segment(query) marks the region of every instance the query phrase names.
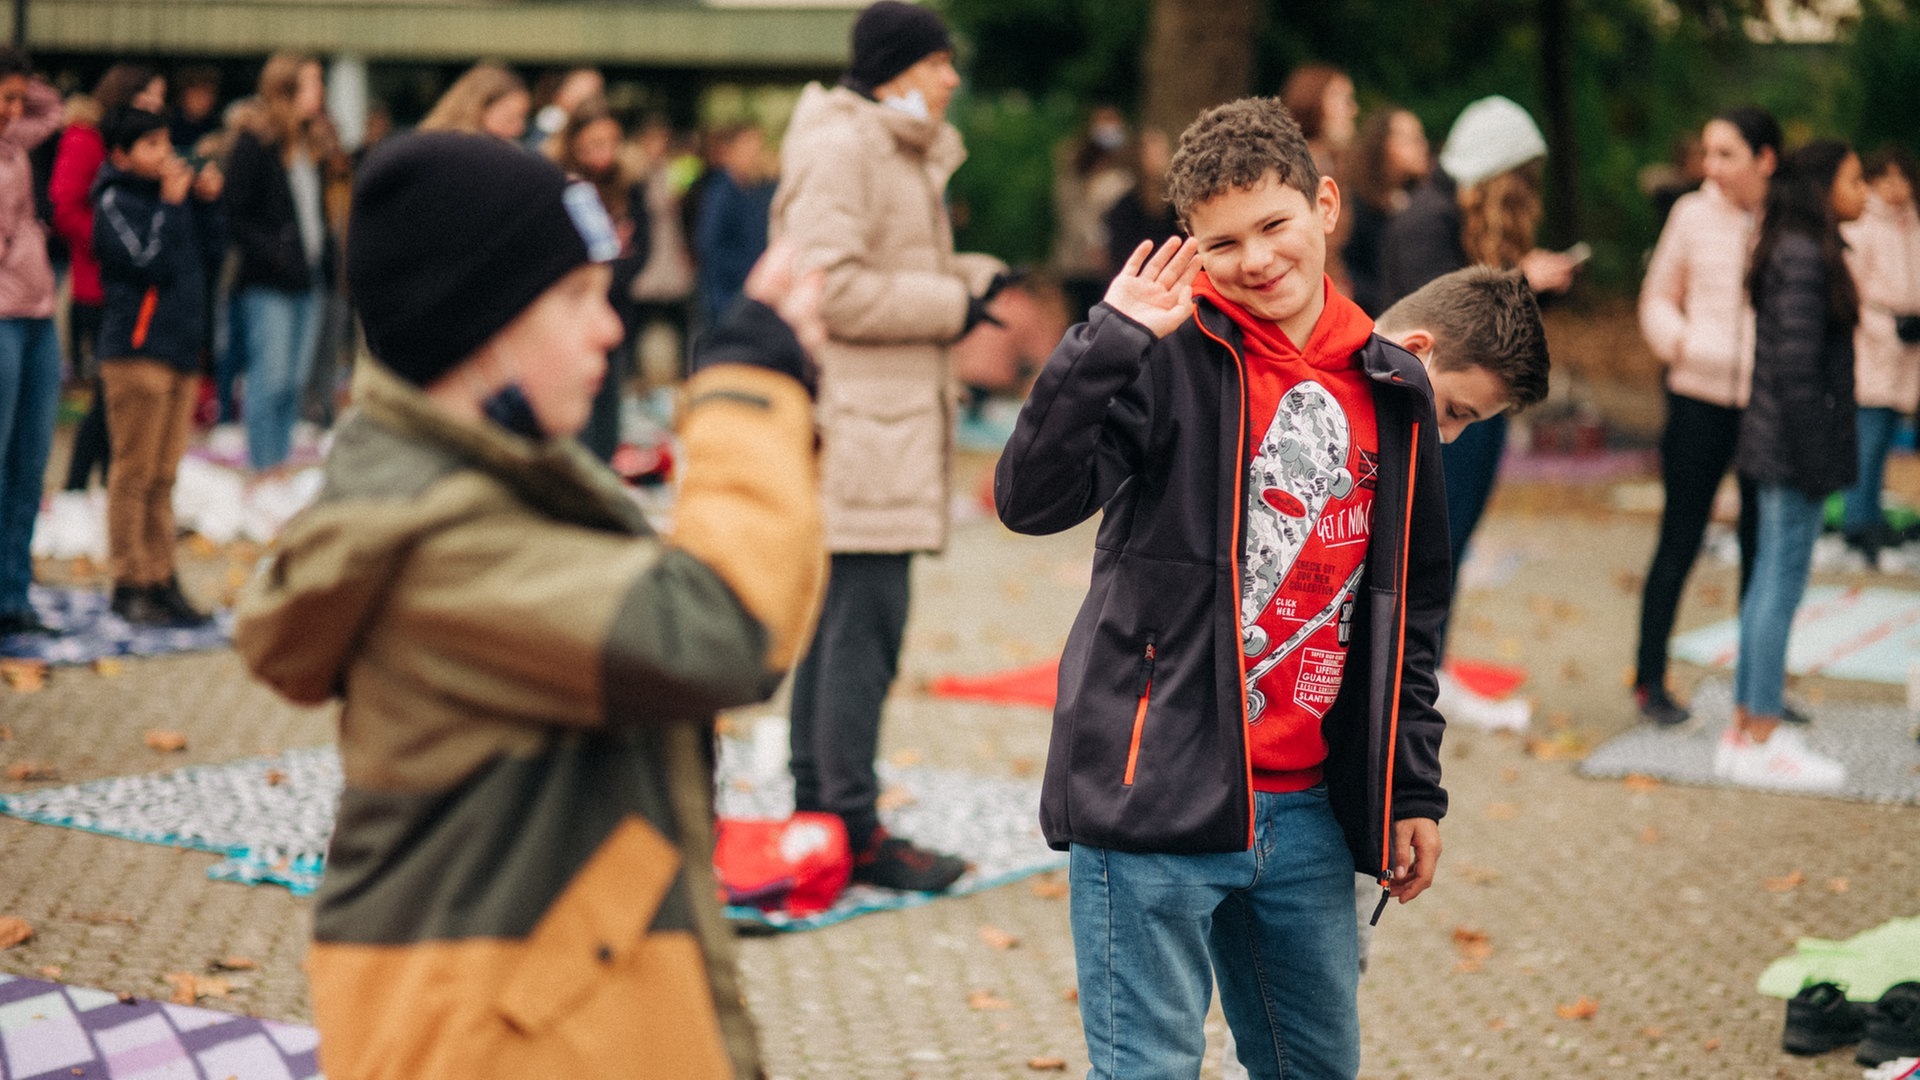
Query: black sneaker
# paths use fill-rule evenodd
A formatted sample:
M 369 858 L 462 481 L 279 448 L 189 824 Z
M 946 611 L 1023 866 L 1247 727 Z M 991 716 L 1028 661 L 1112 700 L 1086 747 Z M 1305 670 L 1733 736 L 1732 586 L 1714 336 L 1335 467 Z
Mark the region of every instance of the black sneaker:
M 1659 727 L 1672 728 L 1686 723 L 1692 717 L 1689 711 L 1674 701 L 1663 688 L 1656 686 L 1639 686 L 1634 689 L 1635 700 L 1641 718 Z
M 16 635 L 27 635 L 51 637 L 62 636 L 63 632 L 42 622 L 34 609 L 30 608 L 21 611 L 0 615 L 0 638 Z
M 1882 537 L 1879 531 L 1872 529 L 1843 533 L 1843 540 L 1846 546 L 1857 553 L 1865 560 L 1867 570 L 1877 569 L 1879 555 L 1882 545 Z
M 1811 717 L 1807 714 L 1784 702 L 1783 701 L 1780 719 L 1783 723 L 1800 726 L 1805 726 L 1811 724 Z
M 851 877 L 853 881 L 877 887 L 903 891 L 943 892 L 969 869 L 965 861 L 957 857 L 923 849 L 902 838 L 888 836 L 884 829 L 876 829 L 866 849 L 856 857 Z
M 117 585 L 113 589 L 110 607 L 113 612 L 129 625 L 149 627 L 166 627 L 174 625 L 172 616 L 154 595 L 154 586 Z
M 1783 1049 L 1792 1054 L 1807 1056 L 1820 1054 L 1860 1041 L 1866 1024 L 1865 1009 L 1847 999 L 1845 993 L 1832 982 L 1820 982 L 1806 986 L 1786 1004 L 1786 1018 L 1782 1041 Z
M 196 628 L 205 626 L 212 622 L 211 616 L 195 608 L 181 591 L 176 577 L 151 586 L 150 591 L 154 602 L 168 615 L 172 625 L 182 628 Z
M 1907 981 L 1889 988 L 1867 1012 L 1864 1036 L 1856 1053 L 1856 1061 L 1862 1065 L 1876 1066 L 1901 1057 L 1920 1056 L 1920 982 Z

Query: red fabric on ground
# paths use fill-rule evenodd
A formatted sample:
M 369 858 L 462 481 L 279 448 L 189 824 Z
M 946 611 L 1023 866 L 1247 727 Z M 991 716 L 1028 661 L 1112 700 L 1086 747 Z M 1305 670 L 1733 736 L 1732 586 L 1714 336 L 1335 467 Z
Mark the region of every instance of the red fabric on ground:
M 979 676 L 948 675 L 936 677 L 928 683 L 928 692 L 937 697 L 983 701 L 999 704 L 1019 704 L 1052 707 L 1056 701 L 1059 662 L 1057 658 L 1027 666 Z

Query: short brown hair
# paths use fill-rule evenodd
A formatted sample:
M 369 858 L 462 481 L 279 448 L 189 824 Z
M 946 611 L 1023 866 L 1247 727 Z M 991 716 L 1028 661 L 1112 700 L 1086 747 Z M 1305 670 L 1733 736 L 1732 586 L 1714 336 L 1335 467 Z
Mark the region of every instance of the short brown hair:
M 1189 222 L 1193 208 L 1230 190 L 1253 187 L 1271 173 L 1282 184 L 1298 189 L 1311 203 L 1317 196 L 1320 176 L 1299 125 L 1277 98 L 1244 98 L 1206 110 L 1184 130 L 1167 172 L 1167 197 L 1183 223 Z
M 1512 406 L 1517 410 L 1539 402 L 1547 393 L 1550 362 L 1547 340 L 1536 297 L 1520 271 L 1473 266 L 1440 276 L 1393 305 L 1377 319 L 1377 331 L 1387 337 L 1420 328 L 1434 335 L 1434 364 L 1442 371 L 1478 366 L 1489 370 L 1506 385 Z

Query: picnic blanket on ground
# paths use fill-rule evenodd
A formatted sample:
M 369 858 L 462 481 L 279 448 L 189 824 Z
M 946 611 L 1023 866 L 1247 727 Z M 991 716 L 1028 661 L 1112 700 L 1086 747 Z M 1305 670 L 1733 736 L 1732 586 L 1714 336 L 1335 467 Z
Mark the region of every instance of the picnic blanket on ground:
M 1920 804 L 1920 746 L 1913 737 L 1914 719 L 1900 706 L 1828 702 L 1806 710 L 1812 719 L 1805 736 L 1811 749 L 1838 759 L 1847 766 L 1847 781 L 1836 791 L 1803 793 L 1870 802 Z M 1679 783 L 1738 787 L 1714 774 L 1712 764 L 1715 747 L 1732 715 L 1731 683 L 1717 679 L 1705 681 L 1697 688 L 1690 706 L 1697 719 L 1677 732 L 1639 724 L 1600 746 L 1578 767 L 1581 775 L 1597 778 L 1618 778 L 1637 773 Z
M 211 852 L 224 857 L 207 872 L 212 879 L 285 886 L 297 895 L 308 895 L 318 886 L 342 780 L 338 753 L 330 746 L 229 763 L 94 781 L 0 798 L 0 814 L 145 842 Z M 885 791 L 881 818 L 890 830 L 931 847 L 957 853 L 974 865 L 948 894 L 965 894 L 1065 865 L 1065 855 L 1049 850 L 1037 826 L 1038 784 L 947 770 L 881 763 L 879 770 Z M 786 817 L 794 806 L 784 758 L 760 752 L 744 740 L 723 739 L 718 779 L 719 813 L 733 818 Z M 938 897 L 855 886 L 827 911 L 803 919 L 745 908 L 728 909 L 735 920 L 774 929 L 809 929 L 833 924 L 865 912 L 913 906 Z M 761 748 L 784 740 L 759 739 Z
M 75 1077 L 117 1080 L 212 1077 L 240 1080 L 309 1080 L 321 1076 L 316 1061 L 317 1035 L 312 1028 L 198 1008 L 118 996 L 110 992 L 0 974 L 0 1080 L 70 1080 Z
M 1822 586 L 1808 589 L 1792 623 L 1788 660 L 1788 672 L 1904 685 L 1914 664 L 1920 661 L 1920 591 L 1867 587 Z M 1669 649 L 1675 658 L 1707 666 L 1731 668 L 1738 653 L 1738 619 L 1729 619 L 1673 638 Z
M 232 617 L 229 611 L 214 612 L 214 622 L 204 627 L 189 629 L 131 626 L 109 610 L 110 598 L 100 590 L 31 586 L 28 599 L 44 623 L 65 632 L 57 637 L 22 634 L 0 636 L 0 656 L 43 660 L 49 664 L 80 665 L 115 656 L 151 656 L 224 648 L 229 643 Z

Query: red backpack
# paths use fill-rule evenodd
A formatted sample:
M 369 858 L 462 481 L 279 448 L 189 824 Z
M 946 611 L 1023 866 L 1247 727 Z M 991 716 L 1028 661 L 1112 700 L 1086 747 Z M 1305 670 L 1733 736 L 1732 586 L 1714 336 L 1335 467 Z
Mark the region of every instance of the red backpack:
M 719 818 L 714 856 L 715 871 L 726 905 L 783 911 L 792 916 L 810 916 L 831 907 L 850 878 L 852 859 L 844 825 L 838 814 L 800 811 L 785 819 L 747 819 Z

